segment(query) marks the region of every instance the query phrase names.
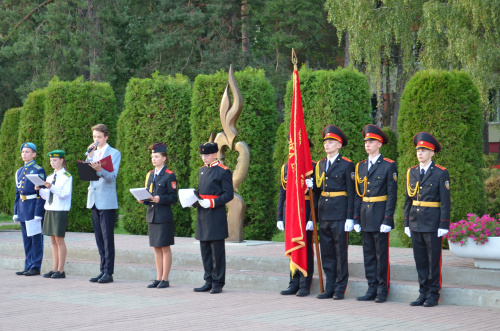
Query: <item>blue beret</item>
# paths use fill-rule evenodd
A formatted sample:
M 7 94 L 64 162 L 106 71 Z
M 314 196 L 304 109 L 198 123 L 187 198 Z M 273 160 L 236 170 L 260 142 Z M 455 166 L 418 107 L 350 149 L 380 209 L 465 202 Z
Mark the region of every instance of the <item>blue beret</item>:
M 29 148 L 31 148 L 35 153 L 37 150 L 36 145 L 34 143 L 28 142 L 27 143 L 23 143 L 20 148 L 21 153 L 22 151 L 22 149 L 26 147 Z

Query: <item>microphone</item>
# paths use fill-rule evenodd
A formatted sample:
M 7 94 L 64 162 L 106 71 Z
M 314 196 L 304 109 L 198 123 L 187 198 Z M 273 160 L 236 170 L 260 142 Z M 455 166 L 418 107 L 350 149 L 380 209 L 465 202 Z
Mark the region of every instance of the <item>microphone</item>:
M 95 141 L 94 145 L 93 145 L 89 148 L 85 154 L 85 156 L 87 156 L 97 147 L 98 143 L 96 142 Z

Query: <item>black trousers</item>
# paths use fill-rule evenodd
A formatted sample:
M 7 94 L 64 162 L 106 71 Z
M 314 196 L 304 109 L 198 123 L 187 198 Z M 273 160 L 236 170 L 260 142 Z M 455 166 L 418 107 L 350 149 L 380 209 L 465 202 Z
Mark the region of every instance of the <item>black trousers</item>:
M 99 210 L 94 205 L 91 210 L 92 219 L 96 242 L 101 259 L 100 264 L 100 273 L 110 274 L 114 274 L 115 247 L 114 242 L 114 228 L 116 216 L 116 210 L 112 209 L 108 210 Z
M 439 292 L 442 286 L 441 268 L 442 256 L 442 237 L 438 237 L 436 232 L 421 232 L 411 231 L 411 237 L 415 262 L 418 275 L 419 287 L 419 292 L 426 295 L 428 299 L 431 297 L 436 300 L 439 300 Z
M 374 294 L 387 296 L 389 292 L 390 278 L 389 251 L 389 233 L 373 232 L 362 232 L 362 233 L 365 274 L 369 287 L 367 293 L 367 294 L 376 295 Z
M 289 287 L 297 289 L 299 288 L 310 289 L 312 281 L 314 270 L 314 264 L 313 241 L 313 231 L 306 231 L 306 235 L 307 263 L 307 278 L 301 273 L 303 272 L 298 271 L 292 276 L 290 271 L 290 276 Z
M 223 238 L 222 240 L 206 241 L 200 241 L 200 245 L 201 255 L 203 263 L 204 269 L 204 278 L 205 282 L 211 284 L 215 287 L 223 287 L 225 283 L 226 260 L 225 247 L 225 241 Z
M 320 220 L 319 230 L 321 243 L 320 248 L 322 265 L 326 278 L 325 292 L 330 294 L 339 293 L 345 293 L 348 281 L 348 234 L 344 229 L 345 221 L 328 221 Z

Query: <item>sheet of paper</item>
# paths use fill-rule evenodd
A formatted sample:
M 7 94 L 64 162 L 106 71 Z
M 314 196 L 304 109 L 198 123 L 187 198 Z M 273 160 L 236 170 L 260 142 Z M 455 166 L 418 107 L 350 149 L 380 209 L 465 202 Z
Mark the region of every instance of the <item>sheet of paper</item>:
M 34 219 L 25 222 L 26 228 L 27 236 L 30 237 L 34 235 L 40 234 L 42 231 L 41 219 Z
M 130 191 L 134 196 L 137 200 L 145 200 L 152 199 L 153 197 L 149 191 L 145 188 L 133 188 L 128 190 L 130 190 Z
M 179 200 L 181 204 L 182 207 L 185 208 L 191 206 L 196 202 L 198 201 L 198 197 L 195 194 L 195 189 L 191 188 L 187 188 L 189 189 L 179 189 Z
M 36 186 L 44 186 L 44 180 L 41 179 L 38 174 L 26 174 L 26 177 Z

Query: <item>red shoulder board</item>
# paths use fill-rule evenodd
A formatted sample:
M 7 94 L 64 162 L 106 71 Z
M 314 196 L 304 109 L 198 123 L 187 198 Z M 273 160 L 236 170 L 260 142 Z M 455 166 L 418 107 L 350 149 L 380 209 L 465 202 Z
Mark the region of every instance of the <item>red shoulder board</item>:
M 149 173 L 150 173 L 154 171 L 154 169 L 148 172 Z
M 326 159 L 326 157 L 321 159 L 317 162 L 320 162 L 325 159 Z
M 220 163 L 217 165 L 226 170 L 228 170 L 228 168 Z
M 408 170 L 418 167 L 420 165 L 415 165 L 415 166 L 408 168 Z
M 165 169 L 165 172 L 169 174 L 170 174 L 174 173 L 168 169 Z
M 366 160 L 363 160 L 357 163 L 360 164 L 366 161 L 368 159 L 364 159 Z
M 343 156 L 342 159 L 346 160 L 347 161 L 352 163 L 353 162 L 349 159 Z
M 440 169 L 443 170 L 448 170 L 446 168 L 436 164 L 435 166 Z
M 384 158 L 385 161 L 392 163 L 396 162 L 388 158 Z

